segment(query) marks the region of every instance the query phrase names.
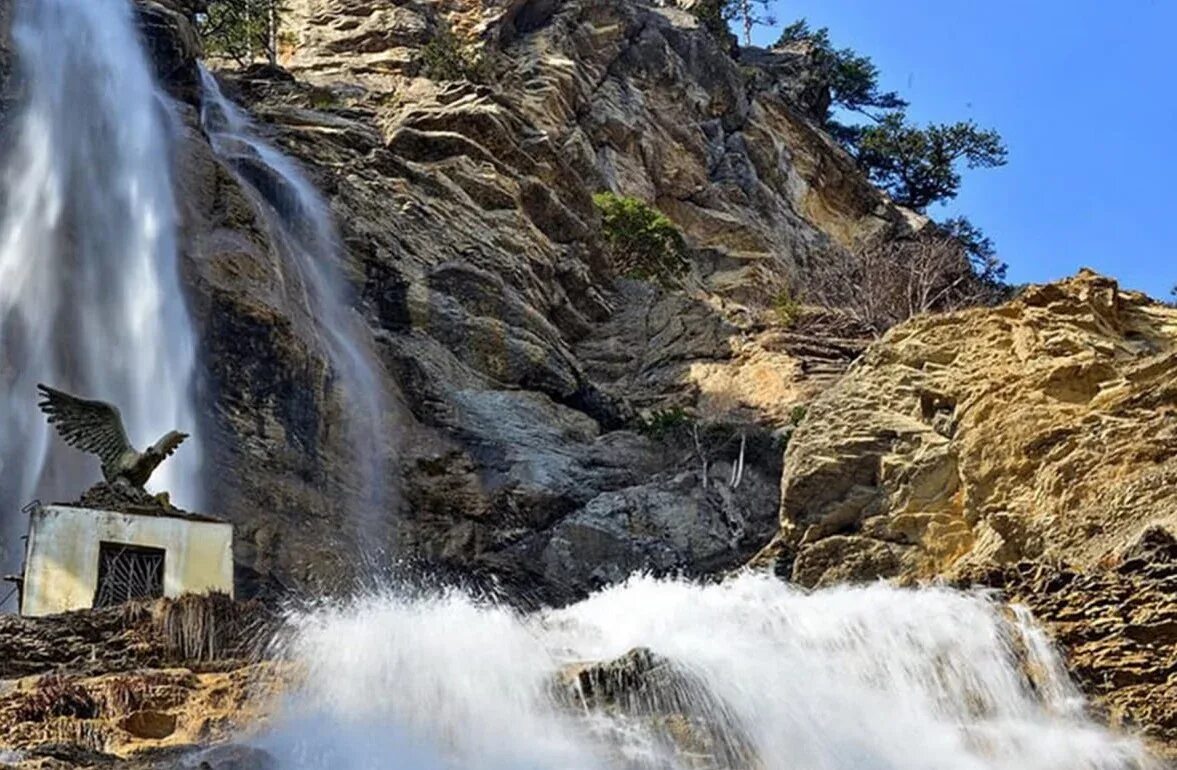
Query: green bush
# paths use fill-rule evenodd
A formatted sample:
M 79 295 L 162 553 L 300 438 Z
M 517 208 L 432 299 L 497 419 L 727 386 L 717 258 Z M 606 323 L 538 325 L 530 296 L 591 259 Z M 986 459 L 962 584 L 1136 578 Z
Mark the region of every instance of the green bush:
M 777 318 L 778 322 L 787 327 L 791 326 L 797 321 L 801 314 L 801 306 L 788 289 L 783 289 L 775 296 L 773 304 L 773 311 Z
M 195 16 L 197 30 L 205 53 L 210 56 L 231 59 L 243 67 L 260 59 L 276 65 L 280 45 L 289 42 L 289 37 L 283 35 L 280 31 L 287 9 L 285 0 L 210 0 L 206 8 Z
M 611 192 L 602 192 L 593 196 L 593 202 L 602 214 L 603 230 L 615 268 L 620 274 L 631 278 L 671 283 L 685 275 L 689 269 L 686 243 L 680 232 L 665 215 L 636 198 L 617 195 Z
M 484 57 L 474 52 L 462 42 L 449 26 L 443 23 L 438 28 L 433 37 L 421 50 L 422 74 L 435 81 L 454 81 L 465 80 L 477 83 L 486 82 L 489 78 L 489 65 Z
M 652 439 L 661 441 L 684 436 L 695 423 L 694 417 L 681 407 L 674 407 L 667 409 L 654 411 L 648 418 L 643 418 L 637 428 L 638 432 Z

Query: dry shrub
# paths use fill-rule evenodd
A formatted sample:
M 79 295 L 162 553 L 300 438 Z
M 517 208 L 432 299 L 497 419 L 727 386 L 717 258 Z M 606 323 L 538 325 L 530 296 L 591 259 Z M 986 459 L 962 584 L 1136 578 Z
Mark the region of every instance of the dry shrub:
M 99 706 L 90 693 L 73 678 L 55 675 L 49 675 L 40 679 L 34 689 L 19 701 L 11 713 L 15 722 L 43 722 L 55 717 L 70 717 L 80 719 L 95 719 L 99 712 Z
M 212 593 L 205 595 L 188 594 L 174 599 L 168 598 L 158 600 L 150 606 L 153 631 L 163 646 L 165 654 L 172 660 L 190 663 L 244 659 L 258 657 L 275 630 L 276 617 L 257 601 L 238 602 L 223 593 Z
M 205 595 L 188 594 L 174 599 L 164 599 L 154 604 L 152 610 L 155 629 L 162 638 L 167 652 L 170 656 L 179 660 L 200 662 L 232 657 L 236 652 L 240 621 L 237 607 L 231 598 L 221 592 Z
M 933 232 L 908 239 L 888 240 L 870 245 L 844 259 L 831 259 L 807 271 L 807 299 L 822 306 L 840 309 L 878 334 L 897 324 L 922 313 L 951 311 L 973 306 L 991 304 L 1003 298 L 1005 287 L 997 281 L 978 274 L 971 260 L 967 246 L 959 239 L 941 232 Z

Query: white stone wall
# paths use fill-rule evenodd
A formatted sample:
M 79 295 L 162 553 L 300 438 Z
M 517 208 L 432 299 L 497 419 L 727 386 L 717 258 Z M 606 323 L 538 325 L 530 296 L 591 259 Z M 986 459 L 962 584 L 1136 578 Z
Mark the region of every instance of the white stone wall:
M 27 547 L 22 615 L 39 616 L 91 607 L 97 586 L 100 543 L 109 542 L 164 550 L 164 595 L 172 598 L 185 593 L 203 593 L 218 591 L 233 595 L 232 525 L 227 523 L 198 521 L 167 517 L 128 514 L 63 506 L 45 506 L 32 514 Z

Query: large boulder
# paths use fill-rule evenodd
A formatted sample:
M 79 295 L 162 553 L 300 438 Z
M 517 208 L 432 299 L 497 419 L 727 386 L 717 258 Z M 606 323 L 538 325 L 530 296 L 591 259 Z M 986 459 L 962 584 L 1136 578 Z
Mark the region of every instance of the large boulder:
M 1007 305 L 915 319 L 893 329 L 858 361 L 844 378 L 813 404 L 786 452 L 781 501 L 781 532 L 763 558 L 775 557 L 786 574 L 807 585 L 883 577 L 921 578 L 1031 559 L 1062 558 L 1084 567 L 1124 547 L 1148 526 L 1177 526 L 1177 310 L 1085 270 L 1071 280 L 1028 288 Z

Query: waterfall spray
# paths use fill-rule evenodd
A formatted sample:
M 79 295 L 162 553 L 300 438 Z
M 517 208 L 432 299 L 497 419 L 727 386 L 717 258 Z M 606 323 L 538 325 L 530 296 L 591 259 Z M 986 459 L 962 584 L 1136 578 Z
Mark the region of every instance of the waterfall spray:
M 7 141 L 0 220 L 0 522 L 0 566 L 11 567 L 19 556 L 20 506 L 35 495 L 70 500 L 99 478 L 93 461 L 51 440 L 49 429 L 36 407 L 35 383 L 44 382 L 119 405 L 131 441 L 142 444 L 175 427 L 193 435 L 184 451 L 163 467 L 154 482 L 182 506 L 200 506 L 200 449 L 192 387 L 195 365 L 195 334 L 182 297 L 177 265 L 176 214 L 172 188 L 168 101 L 156 85 L 138 34 L 130 0 L 38 0 L 15 3 L 12 36 L 23 100 Z
M 356 770 L 397 767 L 421 770 L 468 767 L 657 770 L 708 768 L 788 770 L 1160 770 L 1137 740 L 1112 734 L 1091 721 L 1057 654 L 1025 613 L 1007 614 L 992 596 L 941 589 L 904 590 L 882 584 L 805 593 L 768 576 L 745 575 L 717 586 L 638 577 L 570 607 L 527 616 L 475 602 L 458 592 L 427 600 L 388 593 L 298 616 L 289 654 L 306 671 L 302 686 L 289 697 L 288 709 L 258 741 L 286 768 Z M 566 667 L 616 658 L 641 647 L 681 672 L 669 699 L 651 698 L 651 688 L 629 681 L 635 698 L 612 706 L 587 699 L 553 697 L 553 685 Z M 658 705 L 670 701 L 680 713 L 659 712 Z
M 217 155 L 234 173 L 245 189 L 252 191 L 254 202 L 265 220 L 280 263 L 289 302 L 311 319 L 319 348 L 330 363 L 345 423 L 344 428 L 353 457 L 358 492 L 351 501 L 352 523 L 364 527 L 384 514 L 391 494 L 386 481 L 390 456 L 387 396 L 368 329 L 354 309 L 352 291 L 338 268 L 345 254 L 328 205 L 295 162 L 259 137 L 247 115 L 225 97 L 213 75 L 202 67 L 202 125 Z

